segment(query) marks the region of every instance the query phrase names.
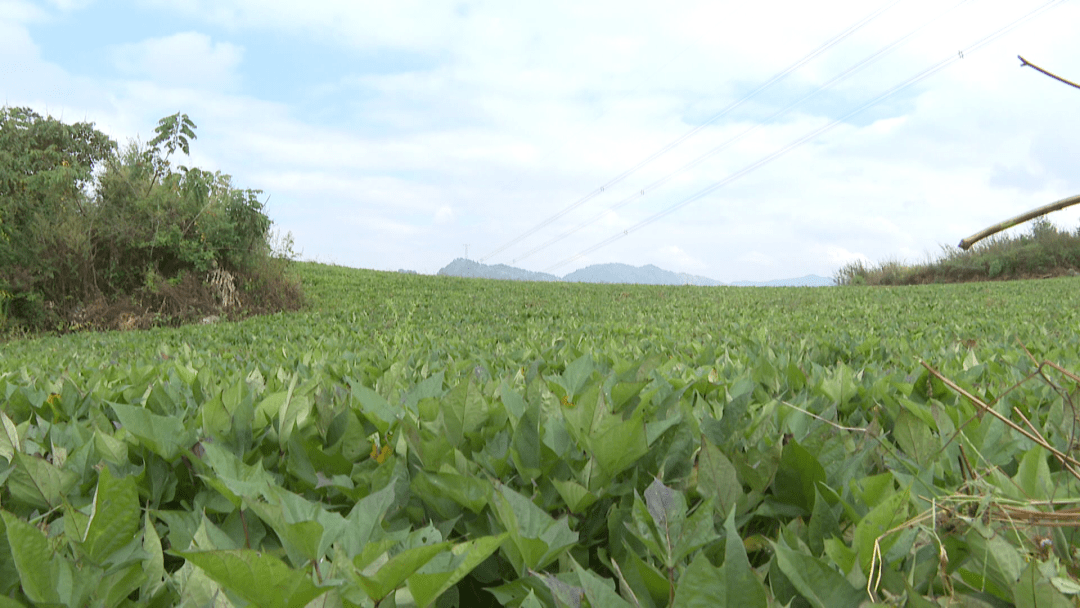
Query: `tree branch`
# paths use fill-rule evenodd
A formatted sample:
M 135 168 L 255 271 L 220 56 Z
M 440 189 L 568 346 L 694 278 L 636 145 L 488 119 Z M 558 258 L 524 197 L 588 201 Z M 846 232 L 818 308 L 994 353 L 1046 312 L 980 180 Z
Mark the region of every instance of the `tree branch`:
M 1036 65 L 1029 62 L 1018 54 L 1018 58 L 1022 61 L 1022 67 L 1029 66 L 1042 73 L 1064 83 L 1074 87 L 1080 89 L 1080 84 L 1075 83 L 1060 77 Z

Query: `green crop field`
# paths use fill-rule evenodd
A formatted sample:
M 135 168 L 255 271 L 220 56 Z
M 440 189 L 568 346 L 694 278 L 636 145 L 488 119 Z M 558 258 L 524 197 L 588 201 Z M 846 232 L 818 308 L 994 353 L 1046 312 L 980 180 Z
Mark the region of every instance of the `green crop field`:
M 1080 465 L 1077 461 L 1080 354 L 1080 279 L 887 288 L 716 288 L 499 282 L 385 273 L 298 263 L 310 309 L 230 323 L 136 332 L 83 333 L 0 344 L 0 607 L 17 606 L 660 606 L 1075 606 L 1080 598 Z

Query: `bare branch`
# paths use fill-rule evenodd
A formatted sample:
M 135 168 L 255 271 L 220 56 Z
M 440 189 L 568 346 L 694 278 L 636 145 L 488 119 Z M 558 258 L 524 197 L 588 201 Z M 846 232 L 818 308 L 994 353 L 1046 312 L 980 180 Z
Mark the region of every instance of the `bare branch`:
M 1080 89 L 1080 85 L 1058 76 L 1036 65 L 1029 62 L 1021 56 L 1018 56 L 1022 63 L 1021 67 L 1029 66 L 1042 73 L 1064 83 L 1074 87 Z

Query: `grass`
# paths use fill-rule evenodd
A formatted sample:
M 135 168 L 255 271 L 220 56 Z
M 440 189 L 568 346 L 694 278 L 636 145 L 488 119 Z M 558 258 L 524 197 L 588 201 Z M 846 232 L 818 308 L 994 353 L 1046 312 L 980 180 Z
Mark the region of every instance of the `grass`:
M 1000 235 L 983 240 L 967 251 L 951 246 L 943 246 L 942 254 L 938 259 L 923 263 L 909 264 L 896 260 L 887 260 L 874 265 L 868 265 L 861 261 L 850 263 L 839 270 L 835 276 L 838 285 L 906 285 L 1009 280 L 1063 276 L 1075 276 L 1080 268 L 1080 228 L 1072 232 L 1059 228 L 1045 218 L 1038 218 L 1032 222 L 1028 232 L 1015 235 Z

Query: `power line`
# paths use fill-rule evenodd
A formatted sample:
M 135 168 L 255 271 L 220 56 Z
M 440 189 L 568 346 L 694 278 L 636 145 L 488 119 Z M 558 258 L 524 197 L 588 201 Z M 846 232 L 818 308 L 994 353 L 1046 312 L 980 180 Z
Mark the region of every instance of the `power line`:
M 598 221 L 609 213 L 621 208 L 634 201 L 644 197 L 647 191 L 655 190 L 675 177 L 689 170 L 734 144 L 753 132 L 771 123 L 780 117 L 836 84 L 846 79 L 877 61 L 902 44 L 926 27 L 970 0 L 960 1 L 881 49 L 845 70 L 807 95 L 779 110 L 766 119 L 718 145 L 707 152 L 650 184 L 605 210 L 582 222 L 575 227 L 552 238 L 515 257 L 511 263 L 517 263 Z
M 601 194 L 608 188 L 617 184 L 634 173 L 695 135 L 713 123 L 736 109 L 760 93 L 769 88 L 793 72 L 840 42 L 903 0 L 895 0 L 865 17 L 774 76 L 754 90 L 728 106 L 704 122 L 666 145 L 651 155 L 570 205 L 503 244 L 478 260 L 483 262 L 514 245 Z
M 963 57 L 963 50 L 956 55 L 952 55 L 888 90 L 845 115 L 795 140 L 738 171 L 671 206 L 604 240 L 544 269 L 547 272 L 573 261 L 610 244 L 652 223 L 736 180 L 789 152 L 800 145 L 817 137 L 901 90 L 934 74 Z M 1050 1 L 972 44 L 967 50 L 969 54 L 988 44 L 1036 15 L 1064 2 L 1066 0 L 1050 0 Z

